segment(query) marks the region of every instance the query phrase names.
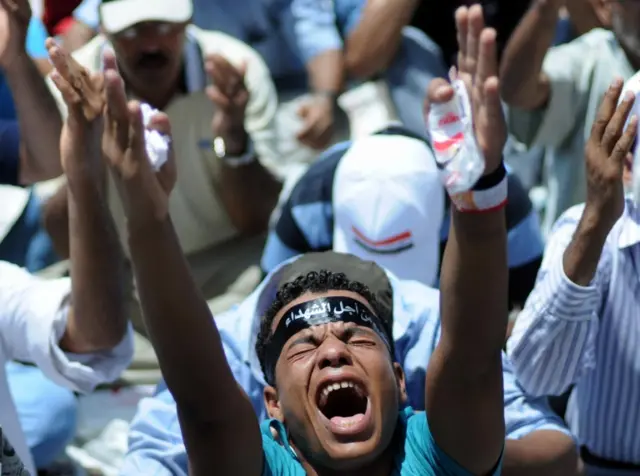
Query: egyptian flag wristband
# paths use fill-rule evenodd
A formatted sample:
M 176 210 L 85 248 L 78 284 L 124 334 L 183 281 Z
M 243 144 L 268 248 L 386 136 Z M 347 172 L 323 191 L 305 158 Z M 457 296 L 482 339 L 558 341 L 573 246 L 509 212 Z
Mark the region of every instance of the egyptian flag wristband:
M 506 169 L 503 161 L 496 170 L 480 178 L 474 187 L 468 191 L 456 194 L 450 195 L 451 201 L 459 212 L 479 213 L 490 212 L 501 208 L 505 206 L 507 202 L 508 181 Z

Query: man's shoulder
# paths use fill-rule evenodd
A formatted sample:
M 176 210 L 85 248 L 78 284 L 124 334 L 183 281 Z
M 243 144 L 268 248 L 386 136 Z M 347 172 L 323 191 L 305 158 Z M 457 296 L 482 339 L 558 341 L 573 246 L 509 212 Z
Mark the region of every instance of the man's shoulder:
M 232 36 L 220 31 L 212 30 L 206 30 L 190 24 L 187 30 L 187 34 L 197 42 L 204 56 L 214 53 L 220 53 L 231 59 L 236 59 L 240 61 L 248 59 L 261 58 L 256 50 L 246 43 Z
M 331 203 L 334 178 L 339 161 L 350 146 L 350 142 L 341 142 L 327 149 L 309 168 L 300 179 L 294 188 L 290 196 L 290 202 L 292 206 L 321 202 Z
M 104 49 L 108 43 L 106 38 L 103 34 L 98 34 L 86 44 L 72 53 L 72 55 L 77 62 L 91 71 L 97 71 L 101 68 L 101 64 L 100 60 Z
M 546 59 L 566 58 L 569 57 L 584 60 L 590 58 L 610 57 L 613 50 L 616 50 L 620 48 L 614 33 L 608 30 L 597 28 L 587 33 L 582 35 L 567 43 L 552 47 L 549 51 Z

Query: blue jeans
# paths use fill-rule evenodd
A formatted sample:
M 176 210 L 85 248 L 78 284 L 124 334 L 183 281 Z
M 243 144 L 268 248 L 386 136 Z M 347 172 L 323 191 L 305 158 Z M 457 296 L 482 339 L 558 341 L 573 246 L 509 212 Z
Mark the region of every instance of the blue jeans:
M 77 403 L 75 395 L 69 390 L 59 386 L 47 378 L 38 368 L 11 362 L 5 365 L 11 394 L 17 408 L 19 419 L 37 469 L 44 469 L 52 463 L 63 453 L 66 446 L 72 439 L 76 431 Z
M 425 135 L 426 129 L 425 125 L 424 104 L 427 88 L 431 80 L 438 77 L 448 78 L 447 68 L 442 56 L 441 48 L 421 31 L 413 27 L 404 27 L 403 32 L 403 39 L 393 62 L 383 76 L 389 88 L 390 94 L 400 120 L 404 126 L 416 134 Z
M 32 190 L 27 204 L 21 216 L 0 244 L 0 260 L 9 262 L 25 268 L 31 272 L 36 272 L 53 264 L 58 260 L 54 251 L 52 242 L 49 236 L 41 224 L 42 202 Z

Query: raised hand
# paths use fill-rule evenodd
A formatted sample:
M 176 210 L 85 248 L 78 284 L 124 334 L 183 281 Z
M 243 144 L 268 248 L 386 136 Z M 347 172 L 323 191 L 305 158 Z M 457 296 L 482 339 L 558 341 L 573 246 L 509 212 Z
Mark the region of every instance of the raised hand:
M 89 173 L 95 178 L 101 177 L 104 169 L 101 157 L 101 139 L 103 127 L 102 117 L 104 106 L 103 87 L 104 83 L 102 74 L 98 73 L 91 74 L 88 70 L 80 65 L 50 37 L 46 44 L 50 58 L 54 68 L 51 74 L 51 78 L 63 97 L 68 110 L 68 114 L 61 133 L 60 147 L 62 167 L 69 181 L 73 182 L 74 174 L 79 171 L 83 173 Z
M 29 0 L 0 0 L 0 68 L 5 69 L 10 68 L 15 61 L 20 56 L 26 56 L 25 45 L 28 26 L 31 18 L 32 13 Z
M 106 53 L 104 61 L 104 74 L 106 98 L 105 123 L 102 141 L 103 154 L 112 171 L 130 226 L 143 226 L 148 223 L 165 220 L 169 213 L 169 197 L 176 180 L 176 170 L 173 150 L 170 146 L 168 161 L 156 173 L 153 169 L 145 148 L 145 131 L 140 104 L 136 101 L 127 101 L 123 81 L 117 70 L 115 59 L 112 53 Z M 171 129 L 169 120 L 165 113 L 156 113 L 146 128 L 170 136 Z
M 245 112 L 250 96 L 245 84 L 246 62 L 237 68 L 219 54 L 214 54 L 207 57 L 205 64 L 206 70 L 213 83 L 206 91 L 209 98 L 216 106 L 212 124 L 213 137 L 222 137 L 225 141 L 227 152 L 233 155 L 243 153 L 246 145 L 246 133 L 244 127 Z
M 616 79 L 610 86 L 601 104 L 585 148 L 586 175 L 587 181 L 587 196 L 584 216 L 593 219 L 605 237 L 623 212 L 624 206 L 624 194 L 623 175 L 625 162 L 633 144 L 636 134 L 638 122 L 638 117 L 632 116 L 625 130 L 625 124 L 634 103 L 634 94 L 630 91 L 625 94 L 623 100 L 619 102 L 623 84 L 622 79 Z
M 485 175 L 494 171 L 502 161 L 502 152 L 506 139 L 506 124 L 499 96 L 498 67 L 495 30 L 485 27 L 481 5 L 474 5 L 470 7 L 460 7 L 455 14 L 459 50 L 457 71 L 452 69 L 452 75 L 457 75 L 465 83 L 471 102 L 476 140 L 485 158 Z M 449 102 L 454 94 L 453 89 L 445 79 L 437 78 L 430 83 L 425 107 L 427 114 L 429 104 Z

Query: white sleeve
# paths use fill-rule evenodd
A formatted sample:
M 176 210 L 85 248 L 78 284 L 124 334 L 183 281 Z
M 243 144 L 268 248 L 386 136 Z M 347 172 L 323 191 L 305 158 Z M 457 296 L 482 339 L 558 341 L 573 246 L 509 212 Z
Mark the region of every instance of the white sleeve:
M 0 262 L 0 323 L 2 330 L 0 337 L 7 359 L 33 363 L 39 367 L 48 378 L 62 386 L 78 392 L 90 392 L 99 384 L 116 380 L 133 358 L 133 337 L 131 327 L 120 343 L 109 351 L 79 355 L 65 352 L 57 345 L 65 332 L 70 299 L 71 285 L 69 277 L 53 280 L 44 280 L 29 274 L 26 270 L 5 262 Z

